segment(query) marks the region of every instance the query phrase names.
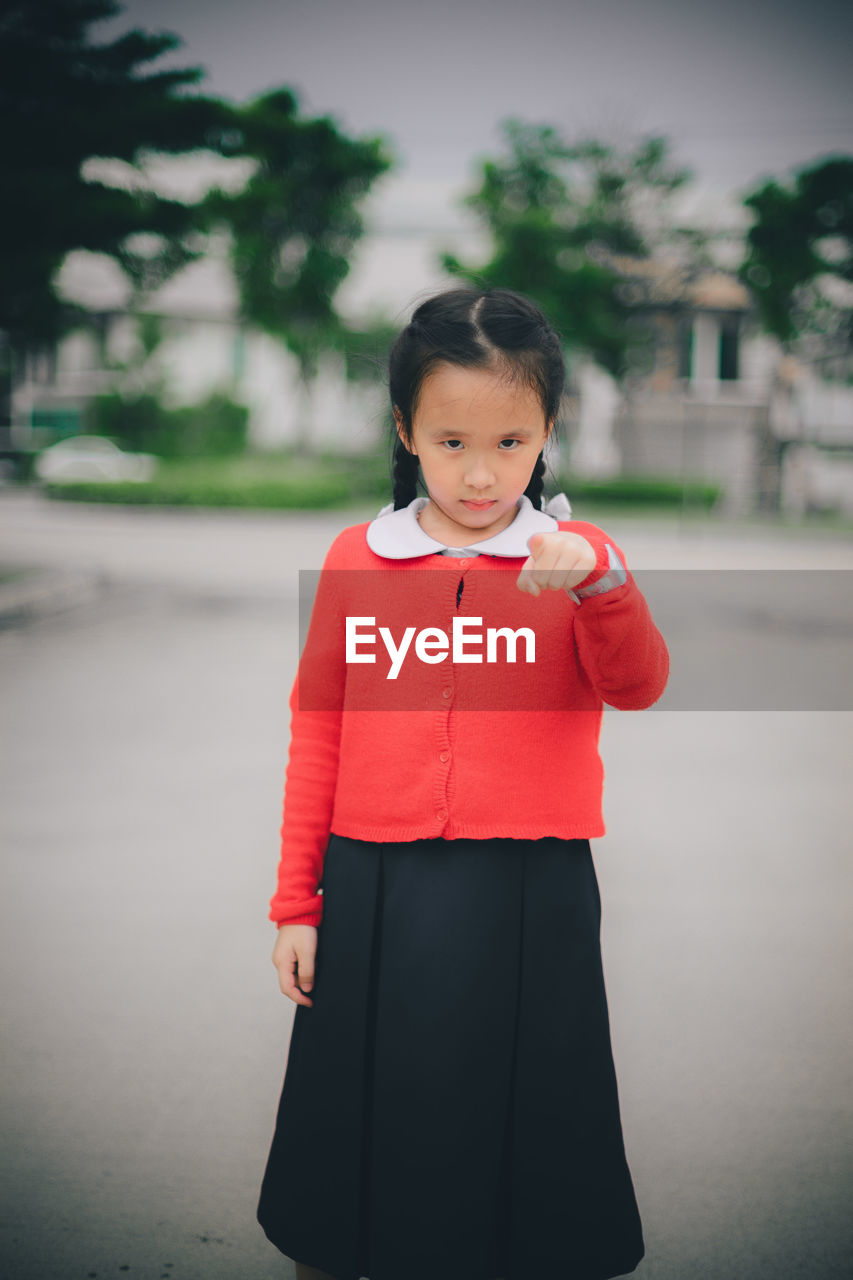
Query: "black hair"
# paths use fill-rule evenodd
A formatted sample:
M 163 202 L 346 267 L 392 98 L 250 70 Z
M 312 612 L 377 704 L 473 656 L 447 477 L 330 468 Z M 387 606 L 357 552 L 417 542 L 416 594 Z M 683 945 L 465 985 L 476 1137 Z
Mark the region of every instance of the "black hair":
M 565 379 L 565 369 L 560 339 L 538 306 L 520 293 L 504 289 L 479 290 L 462 288 L 449 290 L 427 300 L 419 306 L 391 349 L 389 364 L 389 390 L 395 415 L 406 443 L 411 444 L 413 420 L 424 379 L 442 363 L 468 368 L 502 368 L 513 378 L 520 379 L 538 395 L 548 425 L 556 421 Z M 419 472 L 418 460 L 395 431 L 392 473 L 394 509 L 405 507 L 416 497 Z M 545 462 L 540 452 L 525 493 L 537 509 L 541 508 Z

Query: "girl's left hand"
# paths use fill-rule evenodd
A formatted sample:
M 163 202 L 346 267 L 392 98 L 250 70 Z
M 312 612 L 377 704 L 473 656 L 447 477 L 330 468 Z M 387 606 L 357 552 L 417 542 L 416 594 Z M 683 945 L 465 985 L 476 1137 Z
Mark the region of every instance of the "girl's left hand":
M 532 535 L 528 540 L 530 555 L 523 565 L 517 581 L 517 588 L 537 597 L 541 590 L 553 590 L 570 589 L 582 581 L 596 566 L 596 553 L 589 541 L 580 535 L 563 531 Z

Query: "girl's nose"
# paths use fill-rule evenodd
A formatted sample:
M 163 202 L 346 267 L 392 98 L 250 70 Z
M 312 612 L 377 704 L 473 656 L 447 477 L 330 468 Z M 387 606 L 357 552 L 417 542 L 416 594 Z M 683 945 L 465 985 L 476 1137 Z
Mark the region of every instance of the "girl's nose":
M 474 459 L 470 462 L 465 474 L 465 483 L 476 489 L 484 489 L 490 487 L 494 482 L 494 473 L 485 459 Z

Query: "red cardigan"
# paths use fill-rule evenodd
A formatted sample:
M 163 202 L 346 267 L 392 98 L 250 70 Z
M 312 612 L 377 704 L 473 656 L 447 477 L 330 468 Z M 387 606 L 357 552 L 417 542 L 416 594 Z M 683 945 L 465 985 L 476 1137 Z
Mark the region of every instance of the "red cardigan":
M 624 584 L 576 603 L 564 592 L 544 591 L 535 599 L 514 585 L 524 560 L 483 554 L 466 560 L 434 554 L 403 560 L 387 560 L 369 549 L 363 523 L 343 531 L 329 549 L 320 578 L 306 642 L 290 699 L 292 735 L 286 777 L 278 887 L 269 907 L 273 922 L 319 924 L 322 917 L 322 867 L 330 833 L 371 841 L 411 841 L 421 838 L 574 838 L 603 836 L 603 769 L 597 746 L 604 701 L 623 710 L 647 707 L 661 696 L 668 676 L 668 651 L 630 571 Z M 438 628 L 451 638 L 454 616 L 467 618 L 467 661 L 453 661 L 452 652 L 434 663 L 417 657 L 415 634 L 395 680 L 388 678 L 390 661 L 378 629 L 384 626 L 397 647 L 406 628 Z M 607 543 L 623 554 L 600 528 L 571 520 L 558 528 L 582 534 L 596 549 L 596 566 L 580 586 L 591 584 L 608 570 Z M 488 663 L 486 638 L 488 627 L 533 632 L 534 660 L 521 634 L 513 663 L 500 637 Z M 347 617 L 375 620 L 356 624 L 364 639 L 351 654 L 374 655 L 376 662 L 346 662 Z M 431 647 L 422 644 L 421 654 L 441 653 L 439 640 Z

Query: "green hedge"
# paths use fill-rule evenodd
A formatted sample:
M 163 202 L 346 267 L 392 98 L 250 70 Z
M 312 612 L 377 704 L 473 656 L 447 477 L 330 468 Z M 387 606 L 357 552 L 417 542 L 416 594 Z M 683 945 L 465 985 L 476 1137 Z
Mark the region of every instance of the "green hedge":
M 248 409 L 217 392 L 200 404 L 171 409 L 165 408 L 155 395 L 145 394 L 131 398 L 112 394 L 95 397 L 87 407 L 86 432 L 111 437 L 126 451 L 150 453 L 162 458 L 188 458 L 233 457 L 245 453 L 248 436 Z
M 683 505 L 712 508 L 722 496 L 722 487 L 718 484 L 695 480 L 681 480 L 649 476 L 615 476 L 609 479 L 593 480 L 565 475 L 558 478 L 557 489 L 565 492 L 574 503 L 581 500 L 597 503 L 633 506 L 673 507 Z
M 298 509 L 325 508 L 346 505 L 351 496 L 346 480 L 338 476 L 319 478 L 245 477 L 237 481 L 207 475 L 183 476 L 165 474 L 147 482 L 115 482 L 81 481 L 45 485 L 45 491 L 51 498 L 87 502 L 213 507 L 290 508 Z
M 348 458 L 337 455 L 251 454 L 229 459 L 163 460 L 150 483 L 81 481 L 45 485 L 46 494 L 54 498 L 89 502 L 299 509 L 339 507 L 362 501 L 383 504 L 391 499 L 388 458 L 382 451 L 368 456 Z M 564 476 L 548 484 L 548 490 L 563 490 L 575 505 L 638 508 L 712 507 L 720 495 L 720 486 L 694 481 L 684 483 L 653 477 L 617 477 L 599 482 Z

